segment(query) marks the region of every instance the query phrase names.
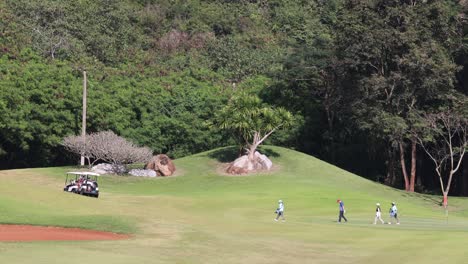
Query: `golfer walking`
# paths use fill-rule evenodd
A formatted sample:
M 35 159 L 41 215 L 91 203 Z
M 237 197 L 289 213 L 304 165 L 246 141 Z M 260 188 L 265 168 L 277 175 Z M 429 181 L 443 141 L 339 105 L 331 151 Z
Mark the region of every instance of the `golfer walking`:
M 377 222 L 377 220 L 380 220 L 381 223 L 384 224 L 384 220 L 382 220 L 381 215 L 381 210 L 380 203 L 377 203 L 376 206 L 376 213 L 374 221 L 374 226 Z
M 390 220 L 388 224 L 392 224 L 392 218 L 395 218 L 397 226 L 398 225 L 400 224 L 398 217 L 398 210 L 396 206 L 396 204 L 397 203 L 393 202 L 390 204 L 392 205 L 389 211 L 390 215 Z
M 344 215 L 346 211 L 344 205 L 344 203 L 339 199 L 338 198 L 337 203 L 339 203 L 339 217 L 338 222 L 341 223 L 341 221 L 342 217 L 345 221 L 346 223 L 347 221 L 347 220 L 345 216 Z
M 278 221 L 278 220 L 281 215 L 283 223 L 285 221 L 284 214 L 284 205 L 282 200 L 279 200 L 278 203 L 278 207 L 275 212 L 277 215 L 277 217 L 273 220 L 277 221 Z

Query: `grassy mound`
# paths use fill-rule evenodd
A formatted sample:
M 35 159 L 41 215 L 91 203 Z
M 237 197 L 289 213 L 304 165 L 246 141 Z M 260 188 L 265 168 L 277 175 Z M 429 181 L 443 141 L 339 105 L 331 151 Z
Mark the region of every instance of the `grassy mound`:
M 450 198 L 451 210 L 448 219 L 438 204 L 440 197 L 406 193 L 364 179 L 307 155 L 279 147 L 265 147 L 262 151 L 271 157 L 276 167 L 273 172 L 241 176 L 229 176 L 218 173 L 221 164 L 233 159 L 234 148 L 223 148 L 176 160 L 177 176 L 165 178 L 148 178 L 117 176 L 103 176 L 100 182 L 101 195 L 99 200 L 63 192 L 64 173 L 71 168 L 52 168 L 0 171 L 0 223 L 69 226 L 136 234 L 133 239 L 124 241 L 74 242 L 0 243 L 0 263 L 40 263 L 70 255 L 84 256 L 100 263 L 336 263 L 372 263 L 376 261 L 383 263 L 439 263 L 443 262 L 460 263 L 464 261 L 465 251 L 463 243 L 468 225 L 465 198 Z M 376 201 L 382 203 L 383 219 L 388 220 L 387 211 L 392 201 L 397 202 L 402 225 L 372 225 Z M 338 206 L 335 201 L 339 198 L 345 202 L 349 223 L 337 225 Z M 278 199 L 285 201 L 286 223 L 273 221 Z M 83 259 L 70 257 L 66 263 L 81 263 Z

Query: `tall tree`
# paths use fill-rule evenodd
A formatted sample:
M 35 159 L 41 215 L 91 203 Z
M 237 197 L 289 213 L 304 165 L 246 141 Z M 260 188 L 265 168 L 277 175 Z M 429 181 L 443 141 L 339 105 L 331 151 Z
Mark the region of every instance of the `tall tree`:
M 431 1 L 421 2 L 397 0 L 380 0 L 367 2 L 356 1 L 348 4 L 338 24 L 338 42 L 341 60 L 347 69 L 347 78 L 357 83 L 354 87 L 356 95 L 352 104 L 355 115 L 361 128 L 372 132 L 376 137 L 380 137 L 395 145 L 400 153 L 400 163 L 406 191 L 414 191 L 416 175 L 417 141 L 414 136 L 414 128 L 410 116 L 413 111 L 423 111 L 431 106 L 440 103 L 437 98 L 440 94 L 454 89 L 454 80 L 457 69 L 449 48 L 459 44 L 461 39 L 460 30 L 447 1 Z M 410 172 L 406 167 L 406 155 L 408 142 L 410 146 Z
M 302 6 L 295 6 L 287 1 L 276 7 L 277 12 L 273 15 L 282 25 L 275 25 L 276 30 L 287 33 L 290 49 L 283 61 L 283 66 L 276 76 L 279 81 L 277 85 L 265 90 L 263 97 L 268 101 L 285 107 L 297 114 L 302 115 L 304 120 L 298 146 L 301 150 L 320 156 L 328 161 L 336 162 L 336 157 L 339 134 L 344 130 L 339 129 L 339 124 L 342 116 L 339 112 L 342 106 L 343 90 L 340 81 L 341 70 L 338 66 L 335 54 L 335 35 L 332 30 L 336 22 L 336 15 L 342 1 L 336 0 L 328 1 L 309 1 Z
M 422 124 L 424 135 L 417 138 L 419 143 L 435 165 L 435 170 L 438 176 L 443 197 L 443 204 L 446 209 L 448 205 L 448 196 L 453 178 L 455 174 L 461 167 L 465 153 L 468 151 L 468 122 L 467 113 L 468 105 L 463 104 L 464 111 L 450 109 L 436 113 L 425 115 Z

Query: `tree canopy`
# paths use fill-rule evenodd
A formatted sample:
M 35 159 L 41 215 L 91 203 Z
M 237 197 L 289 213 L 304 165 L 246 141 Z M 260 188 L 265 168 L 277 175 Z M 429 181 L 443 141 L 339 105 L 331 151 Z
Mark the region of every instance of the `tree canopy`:
M 222 129 L 230 131 L 238 138 L 244 139 L 240 144 L 248 146 L 249 155 L 253 155 L 258 146 L 264 142 L 272 133 L 281 128 L 290 126 L 293 122 L 293 117 L 291 113 L 285 109 L 280 107 L 274 108 L 263 103 L 258 96 L 242 93 L 231 98 L 225 107 L 218 112 L 216 119 L 217 125 Z
M 175 158 L 239 142 L 238 134 L 253 138 L 252 128 L 275 128 L 275 118 L 283 114 L 259 111 L 255 122 L 240 105 L 254 105 L 261 109 L 282 109 L 294 116 L 295 124 L 270 135 L 268 142 L 297 149 L 374 180 L 409 190 L 441 192 L 433 170 L 426 169 L 431 161 L 417 142 L 419 117 L 445 109 L 466 114 L 466 103 L 454 109 L 454 99 L 466 98 L 468 91 L 467 7 L 465 1 L 443 0 L 416 1 L 412 0 L 311 0 L 234 1 L 110 0 L 103 1 L 47 0 L 42 1 L 0 0 L 0 167 L 8 168 L 61 165 L 77 162 L 60 147 L 61 138 L 80 133 L 82 70 L 88 71 L 88 133 L 109 130 L 138 144 L 147 146 L 157 153 L 165 153 Z M 466 156 L 452 183 L 452 193 L 468 195 Z M 212 125 L 223 114 L 235 121 L 223 127 L 245 132 L 234 134 Z M 243 93 L 253 95 L 242 99 L 238 95 Z

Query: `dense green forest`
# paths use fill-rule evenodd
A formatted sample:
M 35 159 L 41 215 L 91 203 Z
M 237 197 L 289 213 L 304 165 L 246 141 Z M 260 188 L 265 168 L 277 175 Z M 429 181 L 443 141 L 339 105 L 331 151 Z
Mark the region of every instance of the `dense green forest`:
M 274 134 L 267 143 L 289 147 L 308 153 L 373 180 L 408 189 L 403 170 L 415 170 L 413 189 L 423 192 L 440 192 L 439 181 L 434 171 L 434 165 L 417 143 L 418 121 L 425 114 L 451 108 L 462 116 L 468 116 L 468 27 L 466 1 L 445 0 L 156 0 L 0 0 L 0 169 L 75 164 L 76 158 L 68 155 L 60 145 L 63 136 L 80 134 L 81 124 L 82 75 L 85 69 L 88 75 L 88 132 L 110 130 L 136 143 L 176 158 L 221 146 L 237 144 L 237 137 L 212 125 L 213 118 L 232 96 L 240 92 L 258 95 L 265 103 L 286 108 L 295 115 L 295 124 L 289 128 Z M 452 194 L 468 195 L 468 162 L 466 157 L 452 184 Z

